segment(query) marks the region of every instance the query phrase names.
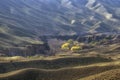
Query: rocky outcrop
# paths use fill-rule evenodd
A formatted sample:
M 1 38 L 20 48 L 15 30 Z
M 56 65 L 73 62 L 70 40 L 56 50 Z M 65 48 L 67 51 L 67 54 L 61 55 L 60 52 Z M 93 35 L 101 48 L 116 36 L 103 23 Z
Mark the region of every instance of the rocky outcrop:
M 67 35 L 61 36 L 63 35 L 53 36 L 40 36 L 40 39 L 44 40 L 43 39 L 46 41 L 49 41 L 49 39 L 56 39 L 65 41 L 66 40 L 72 39 L 77 41 L 80 42 L 90 43 L 91 42 L 96 41 L 100 42 L 99 41 L 103 40 L 107 39 L 105 40 L 116 42 L 120 42 L 120 35 L 118 34 L 107 34 L 98 33 L 94 34 L 90 34 L 80 35 L 75 35 L 69 36 L 71 35 Z
M 107 41 L 109 43 L 119 43 L 120 41 L 120 35 L 115 34 L 117 35 L 112 35 L 108 34 L 110 35 L 102 34 L 96 34 L 94 35 L 88 35 L 83 37 L 79 37 L 78 36 L 77 41 L 82 42 L 88 43 L 93 42 L 98 42 Z
M 30 43 L 30 42 L 35 40 L 38 36 L 47 35 L 78 35 L 90 32 L 91 33 L 96 33 L 94 32 L 103 33 L 110 32 L 110 33 L 114 32 L 116 33 L 120 33 L 120 4 L 119 6 L 120 0 L 73 0 L 18 0 L 0 0 L 0 46 L 7 46 L 24 45 L 24 43 Z

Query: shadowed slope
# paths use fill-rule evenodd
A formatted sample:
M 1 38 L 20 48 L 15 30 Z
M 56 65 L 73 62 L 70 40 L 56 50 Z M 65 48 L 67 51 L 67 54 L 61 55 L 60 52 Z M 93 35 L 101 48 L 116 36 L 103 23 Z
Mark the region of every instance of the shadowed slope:
M 113 60 L 109 59 L 100 57 L 67 57 L 69 58 L 64 58 L 49 60 L 32 60 L 28 61 L 16 62 L 6 62 L 0 63 L 0 67 L 1 67 L 0 73 L 3 73 L 15 70 L 26 68 L 34 68 L 49 69 L 57 69 L 67 67 L 81 66 L 86 65 L 105 62 L 110 62 Z
M 53 70 L 49 70 L 45 71 L 47 70 L 42 70 L 38 69 L 30 68 L 20 70 L 7 73 L 3 74 L 0 74 L 0 80 L 77 80 L 77 79 L 92 75 L 96 74 L 109 70 L 119 68 L 120 66 L 104 66 L 100 67 L 96 66 L 97 67 L 93 67 L 77 68 L 69 68 L 63 69 Z

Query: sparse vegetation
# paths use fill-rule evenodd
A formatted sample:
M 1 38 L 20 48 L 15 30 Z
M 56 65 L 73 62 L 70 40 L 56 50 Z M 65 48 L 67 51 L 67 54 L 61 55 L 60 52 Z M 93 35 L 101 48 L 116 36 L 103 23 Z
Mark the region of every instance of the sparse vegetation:
M 0 80 L 120 80 L 120 0 L 0 0 Z
M 42 80 L 40 79 L 49 80 L 57 80 L 55 79 L 60 80 L 75 80 L 85 77 L 92 75 L 98 74 L 102 72 L 114 69 L 119 69 L 120 66 L 104 66 L 100 67 L 98 66 L 94 66 L 96 67 L 92 67 L 76 68 L 72 68 L 53 70 L 47 70 L 32 68 L 23 69 L 7 73 L 3 74 L 0 74 L 0 80 Z
M 120 69 L 112 69 L 114 70 L 109 70 L 99 74 L 94 75 L 81 79 L 78 80 L 120 80 Z
M 51 56 L 45 57 L 47 56 L 42 56 L 38 55 L 34 56 L 30 56 L 26 58 L 24 56 L 24 58 L 19 56 L 13 57 L 1 57 L 0 68 L 1 66 L 0 73 L 0 80 L 35 80 L 42 80 L 40 79 L 49 80 L 80 80 L 87 80 L 94 79 L 92 80 L 99 79 L 104 79 L 104 75 L 109 76 L 106 71 L 112 70 L 114 71 L 115 69 L 119 70 L 120 68 L 120 64 L 118 56 L 117 52 L 116 54 L 115 52 L 114 56 L 111 54 L 103 54 L 107 52 L 105 51 L 111 50 L 114 52 L 119 51 L 119 46 L 118 44 L 116 45 L 109 45 L 108 47 L 104 47 L 92 49 L 80 50 L 79 55 L 75 55 L 74 57 L 74 53 L 70 54 L 64 53 L 64 56 L 60 55 Z M 80 49 L 82 49 L 78 47 L 86 44 L 75 42 L 77 44 L 72 45 Z M 118 77 L 118 80 L 119 80 L 119 77 L 114 75 L 114 73 L 112 73 L 113 77 L 108 78 L 106 79 L 111 79 L 116 80 Z M 103 51 L 100 55 L 100 51 L 103 50 Z M 100 74 L 100 76 L 98 75 L 95 74 Z M 119 73 L 120 72 L 116 73 L 119 74 Z M 103 49 L 104 48 L 106 49 Z M 107 73 L 104 73 L 105 72 Z

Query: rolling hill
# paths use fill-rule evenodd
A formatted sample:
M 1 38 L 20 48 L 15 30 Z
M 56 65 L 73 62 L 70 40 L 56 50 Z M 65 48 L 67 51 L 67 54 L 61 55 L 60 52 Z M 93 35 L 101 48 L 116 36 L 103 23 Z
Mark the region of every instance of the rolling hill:
M 115 65 L 111 66 L 113 65 L 109 66 L 111 65 L 107 66 L 97 66 L 91 67 L 75 68 L 69 68 L 59 69 L 55 70 L 57 69 L 51 70 L 40 69 L 34 68 L 26 68 L 19 70 L 14 71 L 6 73 L 0 74 L 0 80 L 29 80 L 27 79 L 32 80 L 57 80 L 55 79 L 60 80 L 75 80 L 80 79 L 80 80 L 85 77 L 85 78 L 91 75 L 99 74 L 100 73 L 102 75 L 108 74 L 105 76 L 111 77 L 109 76 L 114 76 L 114 78 L 112 77 L 105 80 L 110 80 L 108 79 L 116 80 L 120 80 L 115 78 L 117 78 L 118 77 L 119 79 L 119 66 L 113 66 Z M 99 78 L 93 79 L 90 80 L 102 80 L 105 78 L 102 76 L 98 77 L 100 76 L 97 77 Z M 89 80 L 91 79 L 89 78 L 85 79 L 82 80 Z M 113 71 L 108 71 L 111 70 Z M 118 70 L 115 70 L 116 69 Z M 109 72 L 106 72 L 107 71 Z M 103 73 L 104 72 L 106 73 Z M 115 75 L 112 75 L 113 74 Z
M 120 78 L 120 69 L 112 69 L 114 70 L 107 71 L 96 75 L 90 76 L 86 78 L 80 79 L 78 80 L 119 80 Z
M 120 18 L 120 4 L 119 6 L 120 0 L 51 0 L 18 0 L 0 0 L 0 46 L 8 47 L 11 46 L 20 46 L 24 44 L 24 45 L 30 43 L 41 43 L 39 40 L 39 36 L 44 35 L 71 35 L 89 33 L 96 33 L 94 32 L 101 33 L 114 33 L 112 32 L 119 33 L 120 31 L 120 22 L 119 24 Z

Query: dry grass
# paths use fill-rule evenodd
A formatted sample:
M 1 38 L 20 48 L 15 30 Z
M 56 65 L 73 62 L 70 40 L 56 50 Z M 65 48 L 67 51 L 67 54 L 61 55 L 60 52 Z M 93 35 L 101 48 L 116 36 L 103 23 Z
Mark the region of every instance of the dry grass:
M 15 71 L 7 73 L 1 74 L 0 75 L 0 80 L 75 80 L 85 77 L 92 75 L 98 74 L 102 72 L 114 69 L 116 69 L 120 68 L 120 66 L 99 66 L 101 67 L 97 66 L 95 66 L 93 67 L 76 68 L 69 68 L 63 69 L 51 70 L 47 70 L 32 68 L 28 68 Z
M 6 69 L 6 73 L 1 73 L 0 76 L 0 80 L 75 80 L 86 77 L 97 74 L 110 70 L 114 69 L 118 69 L 120 68 L 119 61 L 116 61 L 114 62 L 106 58 L 98 57 L 69 57 L 65 58 L 61 58 L 50 60 L 42 60 L 26 61 L 18 62 L 8 62 L 0 63 L 0 68 Z M 16 57 L 12 59 L 15 59 L 19 57 Z M 40 69 L 43 68 L 45 69 Z
M 0 62 L 2 62 L 7 61 L 5 62 L 12 61 L 18 61 L 25 60 L 25 58 L 20 56 L 15 56 L 13 57 L 0 57 Z
M 120 69 L 114 69 L 109 71 L 108 71 L 95 75 L 94 75 L 84 78 L 78 80 L 120 80 Z
M 120 65 L 119 54 L 101 54 L 98 56 L 97 50 L 95 51 L 93 51 L 89 54 L 80 54 L 82 55 L 75 54 L 73 58 L 71 55 L 63 55 L 65 54 L 55 56 L 47 57 L 43 59 L 43 57 L 41 60 L 41 57 L 36 59 L 33 58 L 27 59 L 19 57 L 16 57 L 8 58 L 8 61 L 2 62 L 0 64 L 0 80 L 120 80 Z M 117 46 L 117 48 L 111 49 L 112 50 L 119 51 Z M 5 69 L 5 72 L 1 70 Z M 114 47 L 113 45 L 112 47 Z M 12 59 L 12 63 L 11 61 Z M 109 58 L 110 57 L 112 58 Z
M 48 69 L 57 69 L 69 67 L 82 66 L 86 66 L 94 64 L 99 63 L 111 62 L 113 60 L 109 59 L 100 57 L 69 57 L 65 58 L 61 58 L 50 60 L 37 60 L 23 61 L 13 62 L 15 61 L 10 62 L 12 61 L 8 62 L 4 62 L 0 63 L 0 68 L 1 66 L 0 73 L 3 73 L 16 70 L 20 69 L 29 68 L 33 68 Z

